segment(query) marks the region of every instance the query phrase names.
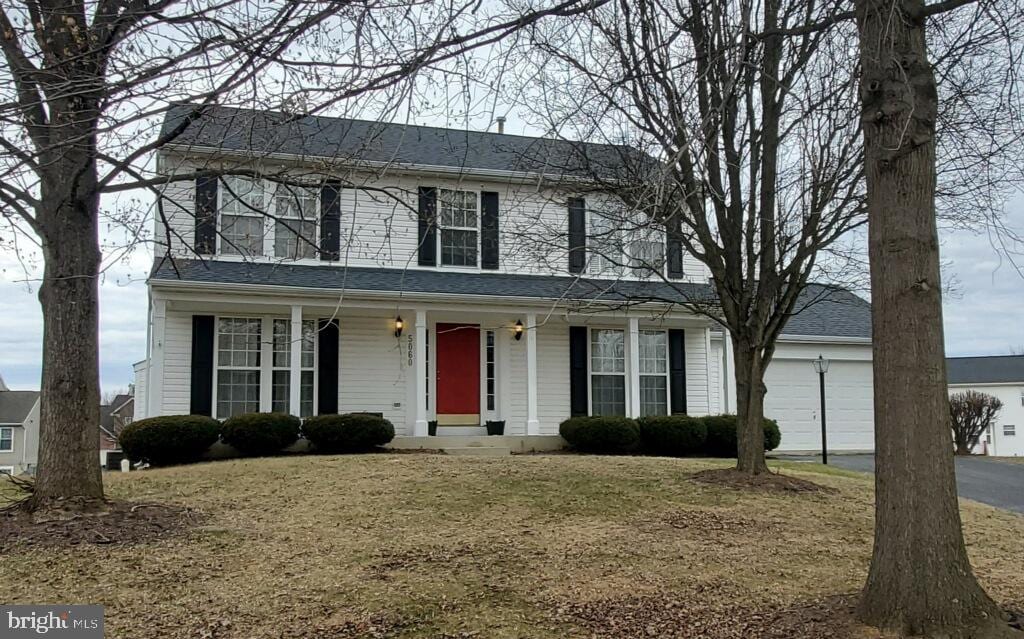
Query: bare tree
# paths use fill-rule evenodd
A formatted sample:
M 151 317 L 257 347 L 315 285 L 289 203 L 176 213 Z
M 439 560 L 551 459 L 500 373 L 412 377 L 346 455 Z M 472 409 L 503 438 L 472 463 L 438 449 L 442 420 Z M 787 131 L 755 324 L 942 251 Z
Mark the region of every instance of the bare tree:
M 150 152 L 172 142 L 213 104 L 242 104 L 291 112 L 316 113 L 377 100 L 379 109 L 395 108 L 410 97 L 408 79 L 475 49 L 490 45 L 550 14 L 571 15 L 601 3 L 578 1 L 523 3 L 512 10 L 499 7 L 488 14 L 468 0 L 438 3 L 388 0 L 366 2 L 297 0 L 285 3 L 243 0 L 209 3 L 192 0 L 87 0 L 30 1 L 0 6 L 0 44 L 6 65 L 0 70 L 0 203 L 6 226 L 41 249 L 45 266 L 39 294 L 44 320 L 39 476 L 28 507 L 38 514 L 101 506 L 103 491 L 97 453 L 99 408 L 97 324 L 97 283 L 102 257 L 98 241 L 101 195 L 158 188 L 170 179 L 193 179 L 233 171 L 217 163 L 192 173 L 178 172 L 169 178 L 153 172 Z M 155 124 L 175 102 L 189 105 L 176 125 L 153 135 Z
M 531 30 L 537 54 L 523 83 L 531 88 L 527 96 L 552 129 L 577 138 L 608 141 L 607 157 L 580 157 L 576 161 L 592 170 L 592 191 L 616 196 L 607 200 L 588 198 L 587 205 L 602 226 L 588 238 L 587 252 L 599 256 L 604 277 L 640 273 L 663 281 L 691 310 L 708 315 L 728 329 L 734 355 L 739 421 L 738 469 L 755 476 L 767 471 L 763 445 L 764 375 L 788 318 L 808 302 L 806 284 L 827 250 L 841 262 L 856 256 L 839 242 L 863 222 L 862 157 L 856 105 L 852 27 L 783 37 L 781 31 L 829 16 L 830 5 L 800 0 L 771 0 L 762 4 L 700 0 L 674 4 L 653 0 L 619 0 L 568 24 L 551 22 Z M 714 295 L 701 294 L 665 275 L 662 265 L 683 259 L 673 243 L 707 267 Z M 659 229 L 669 235 L 669 255 L 649 252 L 644 236 Z
M 950 395 L 949 404 L 956 455 L 970 455 L 980 438 L 992 425 L 1003 405 L 1000 399 L 994 396 L 971 390 Z
M 943 339 L 939 247 L 936 228 L 938 85 L 927 42 L 929 16 L 968 3 L 955 1 L 926 6 L 923 0 L 857 0 L 855 14 L 860 43 L 862 118 L 865 138 L 873 331 L 876 449 L 876 494 L 874 550 L 858 613 L 864 622 L 909 635 L 982 638 L 1019 635 L 1003 623 L 999 609 L 975 580 L 964 545 L 955 482 Z M 972 61 L 967 43 L 985 32 L 996 42 L 1009 35 L 1004 53 L 1012 53 L 1022 17 L 1019 7 L 1002 6 L 1003 13 L 985 3 L 949 33 L 955 34 L 954 64 Z M 1014 92 L 1012 75 L 993 88 L 996 94 Z M 994 32 L 982 28 L 984 19 L 999 15 Z M 984 112 L 984 99 L 972 95 L 967 102 Z M 990 67 L 1004 68 L 998 55 L 987 60 Z

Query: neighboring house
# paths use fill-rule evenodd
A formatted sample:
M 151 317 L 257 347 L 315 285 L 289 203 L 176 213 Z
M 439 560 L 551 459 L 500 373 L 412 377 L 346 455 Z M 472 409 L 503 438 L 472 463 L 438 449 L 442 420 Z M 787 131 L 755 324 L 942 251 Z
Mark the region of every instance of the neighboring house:
M 996 456 L 1024 456 L 1024 355 L 1008 355 L 1004 356 L 991 356 L 947 358 L 947 372 L 950 394 L 967 390 L 973 390 L 997 397 L 1002 401 L 1003 406 L 997 416 L 995 424 L 982 437 L 975 452 Z
M 109 450 L 118 449 L 117 439 L 122 429 L 133 421 L 135 399 L 133 394 L 117 394 L 109 404 L 100 406 L 101 421 L 100 426 L 100 450 Z
M 36 391 L 25 391 L 9 390 L 0 377 L 0 472 L 12 474 L 34 474 L 38 458 L 40 393 Z
M 299 189 L 249 177 L 201 178 L 167 183 L 157 235 L 171 242 L 151 271 L 147 359 L 136 365 L 136 417 L 192 413 L 225 417 L 251 411 L 283 411 L 298 415 L 358 411 L 380 412 L 395 424 L 398 436 L 423 436 L 436 419 L 439 436 L 482 433 L 485 420 L 504 420 L 507 435 L 557 435 L 560 421 L 577 414 L 704 414 L 735 410 L 735 388 L 729 381 L 728 343 L 709 319 L 670 302 L 714 301 L 706 269 L 661 228 L 621 237 L 610 231 L 577 154 L 612 165 L 621 148 L 528 137 L 317 117 L 293 119 L 277 114 L 217 108 L 196 119 L 158 153 L 157 166 L 164 175 L 189 175 L 212 162 L 266 173 L 288 167 L 301 182 L 303 173 L 327 171 L 338 178 Z M 768 375 L 768 413 L 780 419 L 785 450 L 816 450 L 818 390 L 810 360 L 822 353 L 833 359 L 828 388 L 834 449 L 872 450 L 869 305 L 837 288 L 811 287 L 806 308 L 794 317 Z M 183 106 L 168 115 L 163 134 L 182 124 Z M 640 263 L 656 265 L 662 276 L 629 267 Z M 348 186 L 355 184 L 389 190 L 392 196 Z M 304 237 L 321 245 L 318 254 Z

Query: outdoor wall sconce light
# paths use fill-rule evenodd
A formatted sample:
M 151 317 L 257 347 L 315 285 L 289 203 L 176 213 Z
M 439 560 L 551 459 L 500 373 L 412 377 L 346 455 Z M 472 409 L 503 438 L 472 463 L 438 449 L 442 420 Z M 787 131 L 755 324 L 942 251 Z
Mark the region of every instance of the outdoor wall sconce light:
M 397 316 L 395 322 L 395 327 L 394 334 L 396 338 L 400 337 L 403 331 L 404 323 L 401 316 Z
M 522 320 L 517 320 L 514 327 L 514 337 L 516 341 L 521 340 L 523 334 L 524 326 L 521 321 Z

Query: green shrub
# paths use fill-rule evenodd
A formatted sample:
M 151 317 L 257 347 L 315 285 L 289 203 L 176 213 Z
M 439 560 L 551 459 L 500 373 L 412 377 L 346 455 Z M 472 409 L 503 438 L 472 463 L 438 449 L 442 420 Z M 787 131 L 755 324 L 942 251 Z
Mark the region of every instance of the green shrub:
M 701 419 L 684 415 L 673 415 L 669 416 L 652 416 L 641 418 L 638 422 L 642 446 L 645 453 L 654 455 L 675 457 L 699 454 L 703 451 L 707 438 L 707 427 Z
M 352 413 L 339 415 L 322 415 L 307 418 L 303 423 L 302 430 L 303 434 L 318 450 L 326 452 L 354 452 L 365 451 L 386 444 L 395 437 L 394 424 L 380 416 L 364 413 Z
M 223 440 L 244 455 L 255 456 L 263 456 L 276 454 L 297 441 L 302 421 L 297 417 L 283 413 L 250 413 L 230 417 L 222 423 L 222 434 Z
M 634 452 L 640 445 L 640 432 L 637 423 L 629 418 L 614 416 L 605 417 L 573 417 L 560 424 L 560 434 L 573 448 L 582 452 L 613 454 Z
M 778 448 L 781 442 L 781 432 L 778 423 L 772 419 L 764 418 L 765 448 L 767 452 Z
M 194 462 L 201 458 L 208 448 L 219 439 L 221 424 L 212 418 L 199 415 L 172 415 L 154 417 L 135 421 L 124 428 L 118 438 L 119 443 L 128 458 L 134 461 L 143 461 L 155 466 L 162 466 Z
M 707 429 L 707 438 L 705 446 L 706 454 L 713 457 L 736 457 L 738 453 L 737 430 L 738 419 L 736 415 L 725 414 L 703 417 L 702 419 Z M 765 418 L 764 425 L 765 450 L 773 450 L 778 447 L 781 441 L 781 434 L 777 421 Z

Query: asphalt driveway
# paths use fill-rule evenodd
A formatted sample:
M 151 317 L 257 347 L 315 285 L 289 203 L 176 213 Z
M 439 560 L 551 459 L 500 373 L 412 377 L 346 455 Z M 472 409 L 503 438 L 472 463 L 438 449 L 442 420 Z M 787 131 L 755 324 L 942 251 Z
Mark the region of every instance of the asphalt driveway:
M 1007 462 L 979 456 L 955 458 L 958 494 L 965 498 L 1024 514 L 1024 463 Z M 870 455 L 830 455 L 829 464 L 844 469 L 871 473 L 874 469 L 874 457 Z M 796 457 L 802 460 L 820 462 L 820 457 Z

